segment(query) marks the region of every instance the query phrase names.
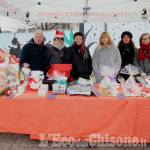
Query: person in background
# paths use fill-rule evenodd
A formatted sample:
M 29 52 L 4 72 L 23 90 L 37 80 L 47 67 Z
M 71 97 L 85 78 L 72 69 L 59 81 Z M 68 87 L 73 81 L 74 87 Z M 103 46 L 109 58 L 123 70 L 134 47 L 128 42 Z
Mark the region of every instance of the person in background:
M 120 42 L 118 43 L 118 47 L 120 52 L 122 61 L 121 68 L 125 67 L 126 65 L 131 64 L 133 65 L 133 62 L 135 54 L 135 49 L 136 51 L 135 45 L 132 39 L 133 36 L 132 36 L 131 32 L 127 31 L 126 31 L 122 33 Z M 129 77 L 129 75 L 119 73 L 119 75 L 121 75 L 126 81 Z
M 121 65 L 121 58 L 119 50 L 113 43 L 110 36 L 108 32 L 103 32 L 100 37 L 99 39 L 99 43 L 94 52 L 92 62 L 93 70 L 94 76 L 95 74 L 96 83 L 100 83 L 103 78 L 103 77 L 100 72 L 101 65 L 102 66 L 107 66 L 120 69 Z
M 141 76 L 144 77 L 148 75 L 150 75 L 150 34 L 148 33 L 143 33 L 140 38 L 139 40 L 140 44 L 140 48 L 136 50 L 134 60 L 134 64 L 137 68 L 138 66 L 139 71 Z
M 80 77 L 84 78 L 85 79 L 90 79 L 90 76 L 92 72 L 92 61 L 91 56 L 89 52 L 89 49 L 84 45 L 83 40 L 84 37 L 82 33 L 80 32 L 76 32 L 74 35 L 74 43 L 64 51 L 64 54 L 63 59 L 64 63 L 68 63 L 72 64 L 72 70 L 70 74 L 70 81 L 76 80 Z
M 43 32 L 40 30 L 36 30 L 34 34 L 34 36 L 28 43 L 23 46 L 21 53 L 21 55 L 19 63 L 20 65 L 20 70 L 21 68 L 22 67 L 24 63 L 28 63 L 29 64 L 29 68 L 32 70 L 41 71 L 45 72 L 47 61 L 47 56 L 48 48 L 44 45 L 43 41 L 44 39 Z
M 63 32 L 56 30 L 56 33 L 54 37 L 52 45 L 47 46 L 48 48 L 48 62 L 49 68 L 51 68 L 51 64 L 61 64 L 63 63 L 63 59 L 62 59 L 64 51 L 65 47 L 66 49 L 64 38 Z

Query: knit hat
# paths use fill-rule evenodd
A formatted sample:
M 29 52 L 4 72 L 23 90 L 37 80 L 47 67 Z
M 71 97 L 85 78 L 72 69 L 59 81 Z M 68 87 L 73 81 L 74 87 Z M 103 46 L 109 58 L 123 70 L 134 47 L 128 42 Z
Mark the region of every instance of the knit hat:
M 56 30 L 56 34 L 55 34 L 54 38 L 59 37 L 63 37 L 64 38 L 63 32 L 61 31 Z
M 121 38 L 122 40 L 124 36 L 127 35 L 130 37 L 131 40 L 133 36 L 132 36 L 131 32 L 127 31 L 126 31 L 122 33 Z

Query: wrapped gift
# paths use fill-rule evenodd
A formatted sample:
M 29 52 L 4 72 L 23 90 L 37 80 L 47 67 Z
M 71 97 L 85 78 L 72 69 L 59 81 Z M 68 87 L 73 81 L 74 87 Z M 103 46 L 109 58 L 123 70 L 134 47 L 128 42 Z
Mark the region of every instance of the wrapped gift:
M 145 77 L 146 82 L 150 85 L 150 75 L 149 75 Z
M 87 96 L 91 95 L 92 91 L 92 88 L 94 88 L 90 85 L 81 84 L 77 83 L 74 81 L 75 82 L 70 82 L 67 88 L 67 92 L 66 90 L 67 94 L 72 95 L 78 94 L 81 95 L 87 95 Z
M 0 65 L 0 71 L 1 77 L 6 78 L 10 84 L 10 86 L 13 86 L 21 84 L 20 83 L 19 76 L 19 72 L 17 68 L 20 66 L 16 65 L 12 65 L 14 66 L 10 65 Z
M 24 77 L 24 81 L 28 81 L 30 77 L 31 69 L 29 68 L 29 64 L 28 63 L 24 63 L 21 69 L 22 72 Z
M 141 88 L 139 86 L 132 77 L 129 77 L 128 80 L 127 80 L 123 82 L 121 82 L 121 86 L 123 90 L 123 92 L 125 95 L 126 96 L 140 96 L 141 94 Z
M 46 95 L 48 92 L 48 84 L 42 84 L 38 90 L 38 95 Z
M 55 71 L 57 70 L 53 71 L 51 75 L 49 75 L 49 79 L 42 81 L 45 83 L 49 83 L 49 87 L 50 91 L 52 86 L 53 88 L 53 84 L 57 81 L 60 82 L 61 81 L 65 82 L 64 81 L 66 82 L 68 78 L 67 79 L 68 75 L 66 78 L 66 73 L 62 71 L 63 72 Z M 54 85 L 54 87 L 55 87 L 55 86 Z
M 34 91 L 38 91 L 39 88 L 42 83 L 42 81 L 44 78 L 44 73 L 41 71 L 31 71 L 31 75 L 29 81 L 28 80 L 28 85 L 26 86 L 30 87 L 30 90 Z
M 114 68 L 109 66 L 105 66 L 105 65 L 101 67 L 100 70 L 101 75 L 104 76 L 104 77 L 100 83 L 99 86 L 101 94 L 101 95 L 106 96 L 117 96 L 118 92 L 117 88 L 119 88 L 119 84 L 116 82 L 114 78 L 115 78 L 119 70 L 117 69 L 119 68 Z
M 10 88 L 10 86 L 8 82 L 7 84 L 6 84 L 2 86 L 0 86 L 0 96 L 4 95 L 6 92 L 7 94 L 7 92 Z
M 116 94 L 112 94 L 114 93 L 114 89 L 110 88 L 112 87 L 108 85 L 106 86 L 107 85 L 103 86 L 101 84 L 100 89 L 100 91 L 101 95 L 106 96 L 113 96 L 117 94 L 118 92 L 116 90 Z
M 2 87 L 8 83 L 8 79 L 6 78 L 1 74 L 0 75 L 0 87 Z
M 13 67 L 11 66 L 0 64 L 0 73 L 1 77 L 6 77 L 5 72 L 10 69 L 13 69 Z
M 6 73 L 12 69 L 14 69 L 10 66 L 4 65 L 0 65 L 0 96 L 7 93 L 7 92 L 10 88 L 10 81 L 11 83 L 10 77 L 12 76 L 8 75 L 10 76 L 6 76 L 5 72 Z
M 27 82 L 25 82 L 19 86 L 18 89 L 18 94 L 22 95 L 25 91 L 27 88 Z
M 142 88 L 141 91 L 141 96 L 144 97 L 150 97 L 150 87 L 149 89 L 145 88 Z
M 146 97 L 150 97 L 150 76 L 149 75 L 144 77 L 138 76 L 137 79 L 141 84 L 142 87 L 141 92 L 141 96 Z
M 12 66 L 15 71 L 16 81 L 17 79 L 17 85 L 20 85 L 20 72 L 19 63 L 15 64 L 10 64 L 8 65 Z
M 64 74 L 67 78 L 69 78 L 71 69 L 72 69 L 72 64 L 53 64 L 52 63 L 51 68 L 48 72 L 48 76 L 50 77 L 53 76 L 53 72 L 56 71 L 60 74 Z
M 127 65 L 123 68 L 121 69 L 120 73 L 125 74 L 131 75 L 130 76 L 126 81 L 122 81 L 121 84 L 121 86 L 126 97 L 127 96 L 140 96 L 141 94 L 141 89 L 137 83 L 136 83 L 134 75 L 140 74 L 139 73 L 138 68 L 130 64 L 128 65 Z
M 145 88 L 150 88 L 150 76 L 143 77 L 139 76 L 135 78 L 140 82 L 142 87 Z
M 67 84 L 67 81 L 65 80 L 61 80 L 57 82 L 56 82 L 52 85 L 53 93 L 65 93 Z
M 90 85 L 93 86 L 93 84 L 94 86 L 93 81 L 86 79 L 85 79 L 81 77 L 79 77 L 78 82 L 78 84 Z

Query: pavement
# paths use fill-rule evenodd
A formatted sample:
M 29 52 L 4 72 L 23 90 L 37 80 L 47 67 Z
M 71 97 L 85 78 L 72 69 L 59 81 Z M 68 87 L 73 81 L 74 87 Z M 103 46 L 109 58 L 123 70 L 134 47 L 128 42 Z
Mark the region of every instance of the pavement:
M 66 142 L 57 142 L 45 141 L 41 142 L 40 140 L 30 139 L 30 136 L 25 134 L 6 133 L 0 133 L 0 150 L 150 150 L 150 144 L 148 143 L 143 146 L 145 147 L 141 147 L 141 145 L 125 145 L 117 143 L 113 145 L 107 144 L 103 144 L 103 145 L 99 143 L 95 144 L 94 146 L 89 143 L 82 141 L 83 142 L 69 143 L 69 144 Z

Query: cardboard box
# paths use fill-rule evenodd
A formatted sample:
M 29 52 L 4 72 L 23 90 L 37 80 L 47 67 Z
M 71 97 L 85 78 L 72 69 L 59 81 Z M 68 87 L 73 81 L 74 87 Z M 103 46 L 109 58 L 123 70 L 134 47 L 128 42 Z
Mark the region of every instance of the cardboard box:
M 66 89 L 66 85 L 68 84 L 58 84 L 57 82 L 52 85 L 53 91 L 53 93 L 65 93 Z

